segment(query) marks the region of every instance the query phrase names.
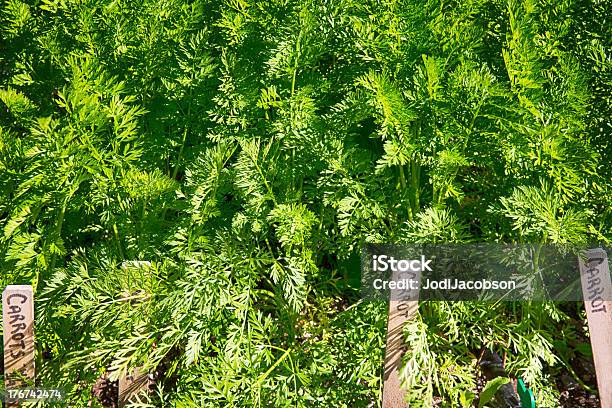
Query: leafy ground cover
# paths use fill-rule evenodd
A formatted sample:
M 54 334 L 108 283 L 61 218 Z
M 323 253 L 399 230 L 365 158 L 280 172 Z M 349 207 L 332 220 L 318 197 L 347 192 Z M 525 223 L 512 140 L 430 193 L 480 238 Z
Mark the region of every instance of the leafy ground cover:
M 139 406 L 211 407 L 244 406 L 377 406 L 380 397 L 386 306 L 358 300 L 359 254 L 362 243 L 481 242 L 610 243 L 610 159 L 612 62 L 609 2 L 602 0 L 337 1 L 157 0 L 1 0 L 0 11 L 0 285 L 30 283 L 36 288 L 38 382 L 67 389 L 70 407 L 110 405 L 110 385 L 131 366 L 143 366 L 155 375 L 152 398 Z M 575 381 L 586 398 L 595 393 L 582 306 L 541 303 L 499 304 L 425 302 L 418 319 L 404 329 L 411 348 L 403 375 L 413 406 L 462 406 L 479 386 L 478 350 L 488 346 L 506 356 L 508 373 L 528 380 L 543 408 L 565 405 L 568 380 Z

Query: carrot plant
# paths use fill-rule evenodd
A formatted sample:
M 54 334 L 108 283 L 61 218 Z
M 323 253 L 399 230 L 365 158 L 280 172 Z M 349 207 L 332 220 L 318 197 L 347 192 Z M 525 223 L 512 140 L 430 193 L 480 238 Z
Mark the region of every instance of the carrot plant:
M 380 395 L 387 306 L 359 301 L 359 254 L 363 243 L 474 242 L 610 243 L 611 37 L 608 4 L 603 0 L 339 1 L 156 0 L 0 0 L 0 284 L 33 284 L 36 292 L 38 382 L 67 390 L 67 406 L 101 406 L 94 384 L 103 376 L 115 381 L 131 367 L 142 366 L 154 375 L 154 392 L 138 406 L 347 406 L 377 406 Z M 577 332 L 566 311 L 555 304 L 437 303 L 422 303 L 419 318 L 404 329 L 411 348 L 402 377 L 414 406 L 459 406 L 476 384 L 474 350 L 485 346 L 509 353 L 508 371 L 529 380 L 542 406 L 558 406 L 559 395 L 552 372 L 567 365 Z

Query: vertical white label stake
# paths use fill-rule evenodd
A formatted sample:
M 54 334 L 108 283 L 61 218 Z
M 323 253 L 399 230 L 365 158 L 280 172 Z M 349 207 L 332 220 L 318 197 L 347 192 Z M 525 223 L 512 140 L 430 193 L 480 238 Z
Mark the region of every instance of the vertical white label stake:
M 405 401 L 405 392 L 401 388 L 400 384 L 399 373 L 401 368 L 402 358 L 406 351 L 403 335 L 403 327 L 406 322 L 414 318 L 418 310 L 418 289 L 414 290 L 407 290 L 392 289 L 390 291 L 389 310 L 383 380 L 383 397 L 382 408 L 396 408 L 407 407 L 408 405 Z M 420 273 L 393 271 L 391 279 L 394 281 L 398 281 L 405 279 L 415 280 L 420 283 Z
M 2 300 L 3 322 L 5 389 L 33 388 L 28 382 L 33 382 L 35 378 L 34 318 L 34 302 L 32 285 L 10 285 L 3 291 Z M 7 408 L 19 406 L 15 403 L 6 403 Z
M 602 248 L 588 250 L 579 260 L 582 288 L 587 316 L 594 361 L 601 404 L 602 407 L 612 407 L 612 286 L 607 254 Z

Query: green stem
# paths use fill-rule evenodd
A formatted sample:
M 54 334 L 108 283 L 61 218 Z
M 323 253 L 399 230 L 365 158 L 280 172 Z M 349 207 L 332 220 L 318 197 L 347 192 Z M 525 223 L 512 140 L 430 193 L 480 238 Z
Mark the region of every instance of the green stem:
M 172 176 L 173 179 L 176 179 L 182 158 L 186 141 L 188 131 L 188 127 L 186 127 L 183 134 L 181 147 L 180 148 L 178 157 L 177 162 L 173 171 Z
M 597 395 L 598 394 L 598 390 L 592 388 L 582 381 L 580 377 L 578 376 L 569 363 L 565 361 L 564 357 L 559 356 L 559 359 L 564 366 L 570 373 L 575 380 L 588 392 L 591 394 Z
M 257 157 L 251 157 L 252 162 L 261 178 L 263 183 L 275 206 L 277 205 L 277 202 L 270 186 L 262 171 L 257 162 Z
M 182 141 L 178 157 L 177 162 L 173 171 L 172 178 L 175 180 L 182 160 L 188 132 L 189 126 L 185 125 L 185 128 L 183 134 Z M 191 114 L 192 104 L 192 94 L 191 88 L 188 95 L 189 101 L 186 117 L 187 121 L 188 124 L 190 119 Z
M 295 88 L 297 72 L 297 67 L 298 66 L 294 67 L 292 79 L 291 92 L 291 96 L 293 96 L 295 92 Z
M 189 127 L 186 125 L 184 130 L 180 150 L 179 148 L 179 153 L 176 164 L 172 173 L 172 179 L 176 180 L 178 173 L 183 157 Z M 189 119 L 191 115 L 192 101 L 191 94 L 192 94 L 190 89 L 189 94 L 189 103 L 186 117 Z M 165 219 L 167 208 L 164 206 L 161 217 L 161 222 Z
M 281 364 L 284 359 L 288 357 L 290 352 L 291 352 L 291 347 L 284 352 L 284 353 L 266 372 L 257 379 L 256 384 L 259 387 L 263 381 L 277 366 Z
M 399 168 L 400 181 L 403 194 L 407 191 L 407 184 L 404 170 L 403 165 L 400 165 Z M 410 202 L 408 208 L 408 217 L 409 221 L 413 221 L 413 213 L 412 206 L 411 202 Z M 409 201 L 412 201 L 410 199 L 409 197 Z
M 115 239 L 116 239 L 116 243 L 121 259 L 125 259 L 124 253 L 122 247 L 119 234 L 118 228 L 116 223 L 113 223 L 113 231 Z
M 300 30 L 296 42 L 296 50 L 295 48 L 296 55 L 293 70 L 292 80 L 291 91 L 291 96 L 293 96 L 295 92 L 295 89 L 297 73 L 299 64 L 300 54 L 300 49 L 302 33 L 302 30 Z
M 61 232 L 63 227 L 63 223 L 68 202 L 68 198 L 67 196 L 63 203 L 58 216 L 58 220 L 54 231 L 53 238 L 54 239 L 61 237 Z M 48 270 L 51 271 L 54 269 L 56 261 L 56 256 L 52 253 Z M 37 287 L 37 281 L 35 285 Z
M 417 214 L 420 206 L 420 194 L 419 190 L 420 168 L 418 164 L 415 160 L 411 160 L 411 184 L 413 195 L 412 206 L 412 210 L 413 214 Z
M 143 244 L 144 232 L 144 225 L 145 225 L 144 221 L 146 213 L 146 207 L 147 203 L 146 199 L 144 200 L 143 200 L 140 217 L 139 224 L 139 235 L 138 239 L 141 246 L 141 248 Z

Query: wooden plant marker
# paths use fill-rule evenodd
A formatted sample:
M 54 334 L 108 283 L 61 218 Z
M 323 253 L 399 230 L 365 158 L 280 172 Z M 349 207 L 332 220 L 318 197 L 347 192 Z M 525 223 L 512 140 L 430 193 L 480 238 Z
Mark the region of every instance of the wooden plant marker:
M 33 288 L 29 285 L 8 285 L 2 295 L 4 355 L 5 389 L 14 389 L 32 388 L 28 381 L 34 382 L 35 376 L 34 318 L 34 305 Z M 11 408 L 20 406 L 17 402 L 6 403 L 6 408 Z
M 118 404 L 120 408 L 125 407 L 128 403 L 138 401 L 138 397 L 142 396 L 149 393 L 149 373 L 145 371 L 140 367 L 136 367 L 127 374 L 119 379 L 118 388 Z M 151 268 L 152 265 L 150 261 L 139 261 L 124 261 L 120 267 L 126 272 L 130 268 L 138 269 L 142 268 L 146 269 Z
M 127 375 L 120 378 L 118 386 L 119 390 L 119 397 L 118 399 L 119 407 L 125 407 L 128 403 L 137 401 L 137 397 L 149 392 L 149 374 L 139 367 L 134 369 Z
M 382 408 L 399 408 L 408 406 L 404 399 L 405 393 L 400 386 L 399 372 L 401 368 L 402 358 L 406 351 L 403 336 L 403 327 L 406 322 L 414 318 L 418 310 L 418 290 L 412 290 L 407 293 L 400 290 L 390 290 L 389 313 L 388 318 L 386 347 L 383 380 L 383 397 Z M 415 273 L 408 272 L 406 277 L 402 272 L 393 272 L 391 280 L 398 281 L 402 279 L 416 279 L 417 282 L 421 280 L 418 274 L 415 278 Z
M 594 361 L 601 404 L 603 408 L 612 408 L 612 285 L 607 254 L 602 248 L 587 250 L 584 259 L 579 258 L 579 264 L 581 275 L 582 288 L 587 316 Z

